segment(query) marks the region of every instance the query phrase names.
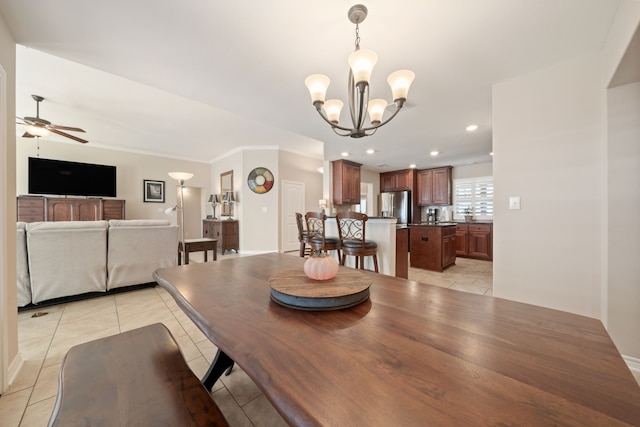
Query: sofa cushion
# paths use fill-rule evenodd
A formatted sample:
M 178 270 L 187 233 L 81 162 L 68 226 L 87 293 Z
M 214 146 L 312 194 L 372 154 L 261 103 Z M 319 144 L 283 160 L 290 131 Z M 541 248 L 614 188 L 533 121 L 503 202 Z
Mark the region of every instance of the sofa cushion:
M 154 282 L 152 275 L 156 269 L 171 267 L 177 265 L 178 227 L 165 220 L 110 220 L 109 225 L 108 236 L 107 277 L 107 290 L 132 285 Z
M 26 234 L 26 222 L 17 222 L 16 248 L 17 274 L 17 303 L 19 307 L 23 307 L 31 303 L 32 298 L 31 293 L 31 287 L 28 266 Z
M 98 291 L 106 291 L 107 221 L 61 221 L 59 222 L 34 222 L 26 225 L 29 269 L 31 282 L 32 302 L 37 303 L 49 299 Z

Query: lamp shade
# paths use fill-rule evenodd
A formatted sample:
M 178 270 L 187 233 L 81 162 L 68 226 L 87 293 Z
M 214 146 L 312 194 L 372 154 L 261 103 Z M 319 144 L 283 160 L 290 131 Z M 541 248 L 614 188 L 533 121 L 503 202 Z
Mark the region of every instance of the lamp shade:
M 374 99 L 369 101 L 368 106 L 368 111 L 371 123 L 377 123 L 381 122 L 385 109 L 387 106 L 387 101 L 383 99 Z
M 363 82 L 369 83 L 372 71 L 378 59 L 377 54 L 371 50 L 367 49 L 359 49 L 350 54 L 348 61 L 350 67 L 353 74 L 354 82 L 356 84 Z
M 341 110 L 343 106 L 343 102 L 337 99 L 332 99 L 326 101 L 323 106 L 325 113 L 327 116 L 328 120 L 334 123 L 338 123 L 339 122 Z
M 44 137 L 48 136 L 52 133 L 47 129 L 43 127 L 39 126 L 28 125 L 25 130 L 28 133 L 33 136 Z
M 330 79 L 326 76 L 321 74 L 315 74 L 308 76 L 305 80 L 305 84 L 308 89 L 312 99 L 312 103 L 325 101 L 326 92 L 330 83 Z
M 415 75 L 412 71 L 408 70 L 399 70 L 390 74 L 387 80 L 391 88 L 394 102 L 400 99 L 406 100 L 407 98 L 409 89 L 415 77 Z
M 173 179 L 180 181 L 185 181 L 191 179 L 194 175 L 195 174 L 184 172 L 169 172 L 168 175 Z
M 226 191 L 224 195 L 222 200 L 224 201 L 222 202 L 234 202 L 234 195 L 232 191 Z
M 220 200 L 218 194 L 211 194 L 209 198 L 208 203 L 220 203 Z

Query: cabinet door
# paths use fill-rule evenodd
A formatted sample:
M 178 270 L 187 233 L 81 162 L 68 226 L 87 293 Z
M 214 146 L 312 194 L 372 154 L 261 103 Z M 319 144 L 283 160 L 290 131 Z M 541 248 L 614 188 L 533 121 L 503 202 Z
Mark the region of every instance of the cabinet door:
M 442 263 L 442 267 L 444 268 L 454 263 L 456 258 L 456 237 L 457 236 L 453 235 L 443 237 L 443 243 L 442 254 L 443 258 Z
M 492 258 L 491 243 L 492 245 L 491 228 L 489 225 L 477 225 L 473 226 L 469 226 L 468 254 L 476 258 L 489 260 Z
M 344 201 L 353 203 L 358 204 L 360 203 L 360 166 L 356 166 L 348 163 L 344 165 L 345 169 L 345 174 L 346 180 L 343 184 L 345 187 L 345 194 Z
M 400 171 L 395 174 L 395 189 L 398 191 L 409 191 L 413 190 L 412 175 L 411 169 L 406 171 Z
M 125 220 L 125 200 L 120 200 L 108 199 L 103 201 L 103 220 L 109 220 L 113 219 L 116 220 Z
M 394 190 L 395 178 L 394 174 L 392 173 L 383 173 L 381 174 L 380 175 L 380 190 L 381 192 L 392 191 Z
M 418 171 L 417 189 L 418 197 L 418 206 L 428 206 L 433 204 L 433 171 L 431 170 Z
M 73 220 L 86 221 L 95 221 L 102 220 L 102 200 L 96 199 L 90 199 L 86 200 L 80 200 L 76 201 L 76 208 L 77 216 L 73 218 Z
M 451 196 L 452 192 L 451 185 L 451 168 L 442 168 L 433 170 L 433 182 L 432 203 L 435 205 L 451 205 Z
M 77 214 L 75 214 L 75 201 L 71 200 L 63 199 L 46 199 L 47 215 L 46 221 L 72 221 Z
M 468 255 L 468 226 L 457 226 L 456 233 L 456 255 Z

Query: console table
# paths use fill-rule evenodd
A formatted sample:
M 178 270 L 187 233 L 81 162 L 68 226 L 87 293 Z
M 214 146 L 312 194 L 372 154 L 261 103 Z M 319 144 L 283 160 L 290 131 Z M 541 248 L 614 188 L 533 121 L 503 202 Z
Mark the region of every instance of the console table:
M 239 246 L 239 226 L 237 220 L 209 220 L 205 219 L 203 222 L 203 237 L 217 239 L 218 243 L 217 245 L 222 254 L 223 254 L 227 251 L 235 250 L 234 251 L 238 252 Z

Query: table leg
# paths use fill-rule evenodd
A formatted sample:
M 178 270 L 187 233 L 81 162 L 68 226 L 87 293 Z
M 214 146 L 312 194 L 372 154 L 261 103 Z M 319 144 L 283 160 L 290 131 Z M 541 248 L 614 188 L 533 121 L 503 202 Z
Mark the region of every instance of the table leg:
M 184 264 L 187 265 L 189 264 L 189 252 L 190 251 L 186 250 L 184 252 Z
M 217 259 L 217 241 L 215 241 L 213 247 L 213 261 L 216 261 Z
M 208 251 L 206 248 L 204 251 L 204 262 L 207 262 L 208 258 Z
M 234 361 L 230 358 L 225 353 L 218 349 L 216 356 L 213 362 L 204 377 L 201 381 L 207 390 L 211 391 L 213 386 L 223 373 L 228 376 L 230 374 L 234 364 Z

